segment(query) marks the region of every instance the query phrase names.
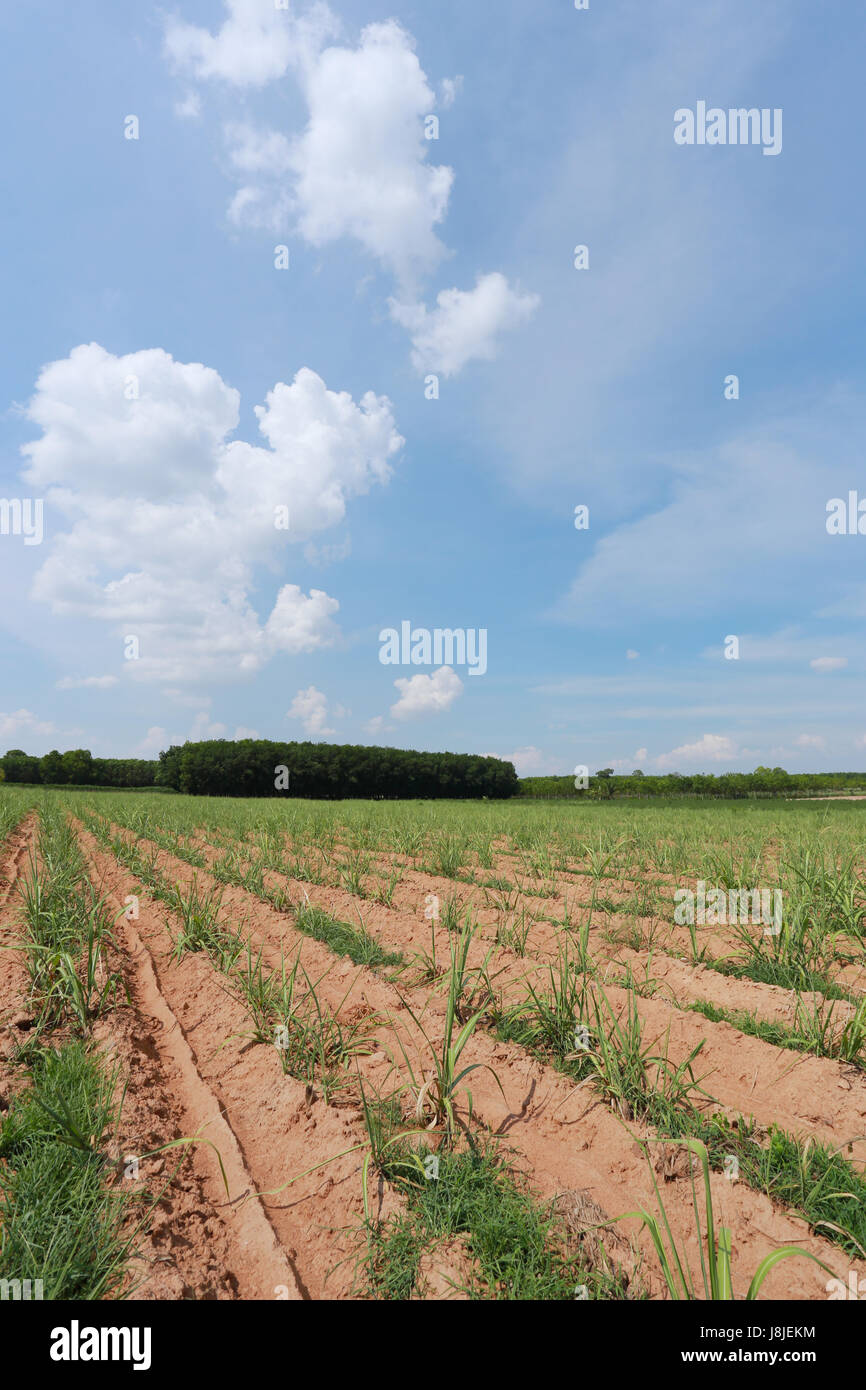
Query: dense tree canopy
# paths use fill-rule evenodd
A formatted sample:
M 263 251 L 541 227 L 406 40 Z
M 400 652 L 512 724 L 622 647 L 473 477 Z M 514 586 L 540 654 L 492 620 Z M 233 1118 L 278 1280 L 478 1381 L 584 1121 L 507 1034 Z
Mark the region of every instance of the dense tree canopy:
M 214 741 L 174 746 L 161 754 L 156 782 L 182 792 L 206 795 L 261 796 L 291 796 L 315 798 L 428 798 L 509 797 L 517 792 L 518 780 L 513 765 L 492 757 L 447 753 L 429 753 L 389 748 L 311 743 L 278 743 L 262 740 Z
M 87 749 L 75 749 L 61 754 L 58 750 L 52 750 L 41 758 L 25 754 L 22 750 L 9 750 L 0 761 L 0 768 L 7 782 L 50 785 L 60 785 L 126 787 L 153 787 L 158 763 L 150 760 L 134 759 L 95 759 Z
M 8 751 L 2 761 L 5 780 L 10 783 L 37 783 L 41 780 L 39 768 L 41 762 L 38 758 L 26 754 L 23 750 L 14 749 Z
M 51 751 L 40 758 L 12 749 L 0 761 L 0 772 L 8 782 L 50 785 L 121 787 L 154 787 L 194 794 L 260 797 L 287 796 L 314 798 L 504 798 L 515 794 L 519 784 L 513 765 L 492 757 L 447 753 L 428 753 L 388 748 L 306 743 L 278 743 L 265 740 L 213 741 L 174 746 L 160 754 L 159 761 L 93 758 L 89 750 Z

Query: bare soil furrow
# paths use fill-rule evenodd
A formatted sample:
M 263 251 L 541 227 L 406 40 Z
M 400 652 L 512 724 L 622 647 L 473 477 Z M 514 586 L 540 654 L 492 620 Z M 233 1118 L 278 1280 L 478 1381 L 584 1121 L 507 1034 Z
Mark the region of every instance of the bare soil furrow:
M 26 875 L 29 862 L 28 858 L 35 831 L 35 818 L 31 815 L 26 817 L 12 833 L 3 848 L 0 891 L 0 1115 L 5 1110 L 11 1097 L 23 1084 L 21 1070 L 12 1066 L 11 1061 L 21 1043 L 27 1039 L 32 1023 L 31 1011 L 28 1004 L 29 978 L 25 961 L 18 947 L 20 928 L 20 906 L 18 890 Z
M 778 1123 L 796 1135 L 806 1130 L 833 1147 L 846 1146 L 848 1156 L 866 1164 L 866 1077 L 860 1069 L 829 1059 L 797 1054 L 743 1033 L 724 1021 L 716 1023 L 678 1008 L 678 999 L 685 996 L 688 1002 L 708 998 L 731 1009 L 757 1009 L 761 1016 L 792 1023 L 795 997 L 788 991 L 720 975 L 703 967 L 691 967 L 667 957 L 643 957 L 630 952 L 635 967 L 640 964 L 671 986 L 671 1000 L 638 997 L 635 1005 L 646 1026 L 646 1042 L 663 1050 L 677 1066 L 699 1045 L 703 1048 L 695 1069 L 707 1090 L 728 1113 L 752 1116 L 763 1126 Z M 355 898 L 345 890 L 306 883 L 269 872 L 264 877 L 268 886 L 286 888 L 297 903 L 305 899 L 352 924 L 361 916 L 367 927 L 387 949 L 406 951 L 427 947 L 433 934 L 439 959 L 448 960 L 449 933 L 424 919 L 421 911 L 416 918 L 384 906 Z M 496 958 L 496 987 L 506 999 L 524 994 L 523 980 L 533 975 L 532 959 L 519 958 L 500 946 Z M 627 1006 L 628 995 L 613 982 L 604 987 L 614 1007 L 620 1012 Z M 469 963 L 478 965 L 484 954 L 484 941 L 473 942 Z M 546 959 L 554 959 L 560 941 L 554 934 L 547 944 Z M 533 982 L 544 986 L 544 973 Z
M 364 1130 L 358 1106 L 329 1106 L 282 1070 L 277 1049 L 252 1043 L 248 1016 L 206 957 L 194 953 L 174 962 L 163 909 L 156 907 L 136 880 L 81 830 L 81 840 L 103 890 L 119 905 L 132 893 L 139 898 L 139 916 L 130 945 L 152 979 L 143 1001 L 184 1056 L 185 1100 L 194 1129 L 217 1145 L 228 1174 L 234 1219 L 243 1224 L 237 1239 L 245 1258 L 247 1281 L 255 1280 L 258 1297 L 345 1297 L 352 1293 L 362 1208 L 360 1153 L 329 1161 L 364 1142 Z M 277 1196 L 261 1196 L 318 1163 L 324 1166 Z M 379 1195 L 381 1203 L 392 1200 L 387 1192 Z
M 472 1074 L 473 1110 L 493 1135 L 500 1135 L 531 1174 L 534 1188 L 545 1198 L 567 1190 L 586 1189 L 607 1213 L 614 1216 L 643 1203 L 652 1208 L 654 1201 L 649 1176 L 637 1138 L 652 1138 L 640 1125 L 625 1126 L 585 1087 L 579 1087 L 514 1046 L 477 1032 L 467 1045 L 461 1061 L 482 1068 Z M 287 914 L 277 912 L 242 890 L 228 887 L 223 894 L 222 909 L 225 919 L 243 927 L 257 941 L 269 942 L 273 952 L 299 950 L 309 973 L 322 976 L 318 992 L 328 1005 L 337 1009 L 344 997 L 349 975 L 355 983 L 352 998 L 359 1004 L 389 1015 L 391 1049 L 398 1033 L 411 1054 L 419 1039 L 392 985 L 371 971 L 338 963 L 326 948 L 295 931 Z M 853 1262 L 826 1241 L 808 1233 L 805 1222 L 775 1207 L 769 1198 L 715 1173 L 711 1182 L 719 1219 L 734 1228 L 734 1268 L 736 1285 L 742 1289 L 760 1259 L 779 1243 L 796 1242 L 819 1255 L 842 1278 Z M 765 1288 L 769 1297 L 821 1298 L 826 1275 L 806 1262 L 786 1261 L 773 1272 Z M 697 1266 L 698 1257 L 689 1178 L 673 1176 L 665 1185 L 665 1201 L 672 1226 L 686 1243 Z M 435 1045 L 441 1043 L 445 1008 L 439 996 L 406 990 L 406 997 L 416 1010 L 424 1010 L 425 1027 Z M 164 854 L 160 861 L 179 884 L 210 881 L 210 876 Z M 377 1066 L 388 1072 L 383 1046 L 381 1060 L 369 1059 L 361 1068 L 372 1080 Z M 631 1225 L 631 1232 L 649 1255 L 646 1239 Z M 729 1029 L 734 1047 L 741 1046 L 741 1037 Z

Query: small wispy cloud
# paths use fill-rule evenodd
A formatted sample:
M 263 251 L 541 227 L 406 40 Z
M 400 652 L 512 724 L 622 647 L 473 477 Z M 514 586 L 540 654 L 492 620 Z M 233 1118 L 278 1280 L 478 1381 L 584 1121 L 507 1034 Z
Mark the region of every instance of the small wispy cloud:
M 103 676 L 77 677 L 65 677 L 56 682 L 56 689 L 63 690 L 84 688 L 107 689 L 118 684 L 118 677 L 110 675 Z
M 844 657 L 834 657 L 827 656 L 814 659 L 810 661 L 811 668 L 819 672 L 827 672 L 842 669 L 848 666 L 848 659 Z

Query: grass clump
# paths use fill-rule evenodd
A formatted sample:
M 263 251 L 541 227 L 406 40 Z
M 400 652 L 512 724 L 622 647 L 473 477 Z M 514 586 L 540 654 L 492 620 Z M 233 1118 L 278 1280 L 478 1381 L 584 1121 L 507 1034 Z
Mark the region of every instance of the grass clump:
M 852 1003 L 835 1000 L 809 1006 L 798 997 L 794 1025 L 763 1019 L 748 1011 L 727 1009 L 707 1001 L 697 1001 L 687 1006 L 689 1011 L 698 1013 L 712 1022 L 727 1022 L 740 1031 L 775 1046 L 798 1052 L 833 1058 L 866 1069 L 866 998 L 856 1008 Z
M 0 1129 L 0 1279 L 42 1280 L 44 1299 L 93 1300 L 119 1296 L 124 1280 L 124 1263 L 128 1243 L 122 1230 L 129 1197 L 111 1185 L 117 1169 L 105 1151 L 117 1127 L 119 1107 L 114 1100 L 117 1078 L 80 1040 L 59 1049 L 33 1052 L 32 1085 L 16 1099 Z
M 472 1147 L 435 1153 L 423 1148 L 413 1153 L 422 1172 L 407 1179 L 407 1149 L 395 1149 L 384 1161 L 384 1176 L 401 1190 L 407 1201 L 406 1211 L 384 1224 L 369 1224 L 365 1271 L 369 1295 L 378 1299 L 408 1299 L 425 1296 L 422 1256 L 446 1242 L 460 1241 L 463 1280 L 454 1279 L 455 1286 L 473 1300 L 568 1301 L 578 1298 L 623 1298 L 626 1284 L 587 1268 L 564 1249 L 552 1206 L 539 1204 L 516 1174 L 509 1170 L 494 1148 Z
M 283 1071 L 313 1088 L 317 1087 L 327 1102 L 351 1084 L 350 1065 L 360 1057 L 368 1055 L 374 1050 L 376 1031 L 381 1022 L 379 1016 L 370 1014 L 350 1022 L 341 1018 L 340 1011 L 352 989 L 352 984 L 337 1009 L 333 1011 L 321 1002 L 315 989 L 321 981 L 312 981 L 300 965 L 300 951 L 290 967 L 283 958 L 279 974 L 265 968 L 260 950 L 256 955 L 248 944 L 243 965 L 231 976 L 232 984 L 247 1009 L 253 1025 L 252 1037 L 258 1042 L 273 1045 L 278 1050 Z
M 298 929 L 304 934 L 324 944 L 338 956 L 348 956 L 354 964 L 361 966 L 399 965 L 403 959 L 401 953 L 387 952 L 365 928 L 357 929 L 335 918 L 322 908 L 308 904 L 296 908 L 295 921 Z
M 813 1140 L 802 1142 L 775 1125 L 763 1132 L 753 1121 L 742 1118 L 731 1119 L 717 1113 L 695 1129 L 694 1137 L 705 1144 L 712 1168 L 730 1170 L 731 1160 L 736 1159 L 738 1179 L 754 1189 L 764 1192 L 780 1205 L 801 1215 L 815 1232 L 856 1258 L 866 1258 L 866 1177 L 843 1156 L 844 1145 L 835 1150 Z
M 70 1024 L 83 1034 L 89 1031 L 95 1018 L 107 1008 L 115 1007 L 124 984 L 119 972 L 109 973 L 105 963 L 106 948 L 112 943 L 112 922 L 105 903 L 89 881 L 74 832 L 62 815 L 43 807 L 38 840 L 39 857 L 31 857 L 29 877 L 22 886 L 23 924 L 21 946 L 26 958 L 32 1000 L 36 1009 L 36 1035 L 61 1024 Z

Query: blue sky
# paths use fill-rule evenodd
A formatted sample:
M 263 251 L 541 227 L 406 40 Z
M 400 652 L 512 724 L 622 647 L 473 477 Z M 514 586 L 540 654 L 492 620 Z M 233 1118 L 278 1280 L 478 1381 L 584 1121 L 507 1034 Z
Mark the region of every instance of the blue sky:
M 827 534 L 827 501 L 866 488 L 864 465 L 861 69 L 866 16 L 849 4 L 596 0 L 426 5 L 355 0 L 277 9 L 274 0 L 123 6 L 86 0 L 71 9 L 33 0 L 0 15 L 7 198 L 3 199 L 0 497 L 44 501 L 42 544 L 0 534 L 3 641 L 0 746 L 151 756 L 174 740 L 211 736 L 308 737 L 512 755 L 523 774 L 612 765 L 623 771 L 856 768 L 866 765 L 861 628 L 866 609 L 866 536 Z M 487 672 L 381 664 L 379 631 L 406 621 L 418 628 L 487 629 Z M 676 145 L 674 112 L 698 105 L 782 110 L 783 147 Z M 574 529 L 576 505 L 589 506 L 589 529 Z M 589 247 L 589 269 L 574 268 L 575 246 Z M 274 507 L 286 505 L 289 530 L 274 527 Z M 739 377 L 739 399 L 724 398 L 728 375 Z

